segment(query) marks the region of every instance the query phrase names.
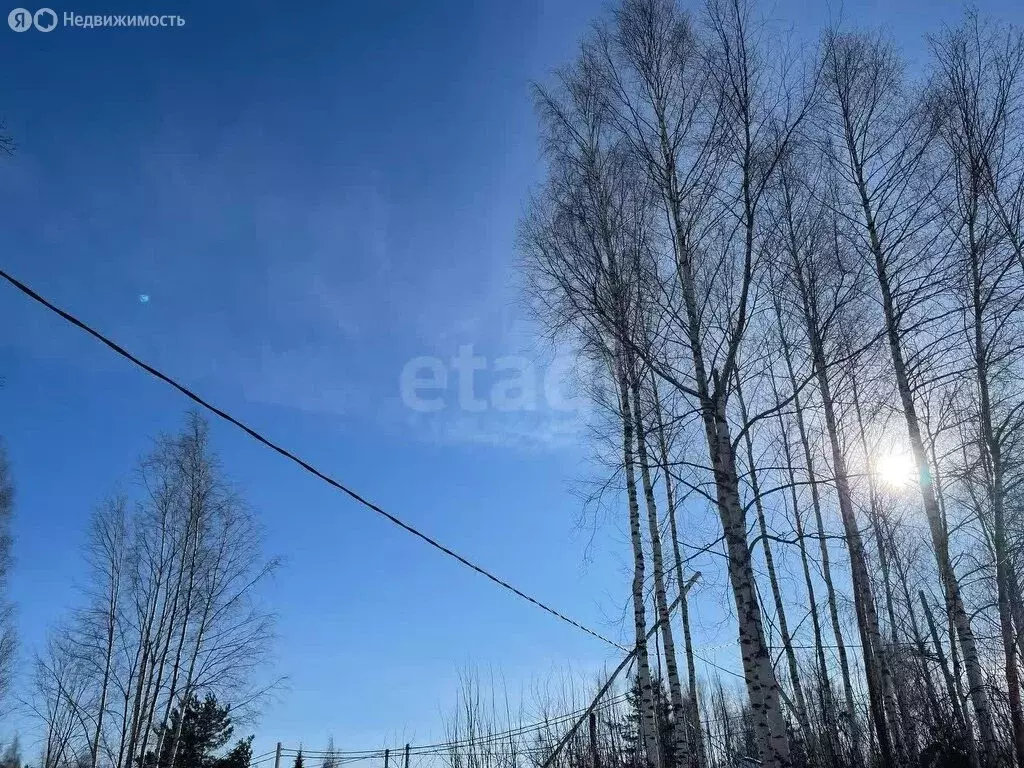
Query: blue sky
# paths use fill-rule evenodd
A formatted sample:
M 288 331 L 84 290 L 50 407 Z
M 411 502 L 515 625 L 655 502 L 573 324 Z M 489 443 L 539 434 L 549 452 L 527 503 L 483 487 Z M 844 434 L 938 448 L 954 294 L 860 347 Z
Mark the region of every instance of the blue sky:
M 141 355 L 419 527 L 589 625 L 614 634 L 625 592 L 623 543 L 617 524 L 601 529 L 594 542 L 576 530 L 580 504 L 570 484 L 591 472 L 576 418 L 542 408 L 530 414 L 460 411 L 453 378 L 442 411 L 418 415 L 402 405 L 398 384 L 403 364 L 421 354 L 449 359 L 465 344 L 488 358 L 524 354 L 542 365 L 550 356 L 521 314 L 513 265 L 515 224 L 541 171 L 528 84 L 566 61 L 601 3 L 588 0 L 282 3 L 104 3 L 54 8 L 77 13 L 176 13 L 188 23 L 171 29 L 59 29 L 49 34 L 0 32 L 0 115 L 19 144 L 17 156 L 0 164 L 2 266 Z M 276 670 L 290 678 L 288 688 L 266 711 L 256 742 L 321 745 L 330 732 L 347 748 L 373 746 L 394 733 L 424 738 L 440 735 L 439 711 L 452 700 L 459 670 L 470 662 L 504 675 L 514 688 L 569 660 L 584 670 L 614 658 L 602 644 L 507 595 L 233 431 L 215 423 L 213 435 L 225 465 L 265 524 L 270 550 L 287 561 L 265 598 L 281 617 Z M 153 435 L 179 425 L 185 401 L 7 288 L 0 287 L 0 430 L 8 445 L 18 487 L 14 590 L 26 656 L 76 598 L 82 566 L 77 552 L 89 511 L 127 475 Z M 843 5 L 843 18 L 890 29 L 913 55 L 923 33 L 959 15 L 959 2 L 861 2 Z M 829 11 L 819 2 L 788 0 L 765 8 L 811 37 Z M 717 598 L 710 597 L 699 640 L 715 643 L 732 640 Z M 1010 0 L 981 7 L 1020 22 Z

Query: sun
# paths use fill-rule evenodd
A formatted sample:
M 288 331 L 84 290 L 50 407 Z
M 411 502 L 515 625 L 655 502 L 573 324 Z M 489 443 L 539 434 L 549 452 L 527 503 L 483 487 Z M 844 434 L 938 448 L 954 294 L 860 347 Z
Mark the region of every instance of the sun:
M 908 486 L 913 481 L 915 473 L 915 466 L 912 456 L 905 452 L 896 450 L 878 457 L 875 462 L 876 469 L 880 477 L 885 484 L 893 488 L 902 488 Z

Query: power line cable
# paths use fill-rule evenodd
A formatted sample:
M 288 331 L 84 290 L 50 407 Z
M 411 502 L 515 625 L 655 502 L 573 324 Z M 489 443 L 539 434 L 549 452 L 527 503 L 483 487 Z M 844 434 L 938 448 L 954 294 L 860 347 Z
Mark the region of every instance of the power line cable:
M 384 758 L 385 749 L 361 751 L 357 753 L 346 751 L 319 751 L 293 747 L 282 747 L 282 757 L 294 757 L 301 751 L 304 758 L 315 760 L 333 759 L 339 764 L 344 764 Z M 744 716 L 740 713 L 721 715 L 712 718 L 702 717 L 702 725 L 711 726 L 744 721 Z M 410 749 L 410 757 L 433 758 L 444 758 L 448 756 L 447 752 L 438 750 L 422 752 L 416 752 L 417 747 L 413 746 Z M 515 749 L 522 754 L 547 754 L 547 747 L 542 744 L 533 746 L 516 745 Z M 404 748 L 398 747 L 389 749 L 391 757 L 399 762 L 404 754 Z M 608 706 L 602 705 L 590 710 L 596 713 L 609 708 Z M 580 713 L 589 711 L 580 709 Z M 627 697 L 619 696 L 616 700 Z M 270 757 L 275 756 L 272 751 Z
M 109 338 L 68 312 L 52 303 L 27 285 L 0 268 L 0 276 L 22 293 L 50 310 L 96 339 L 124 358 L 153 376 L 168 384 L 194 402 L 224 420 L 242 430 L 255 440 L 286 458 L 379 515 L 520 598 L 538 607 L 559 619 L 616 648 L 625 651 L 624 647 L 522 591 L 484 568 L 476 564 L 367 499 L 358 493 L 307 462 L 292 452 L 267 438 L 251 427 L 210 403 L 182 384 L 143 361 Z
M 0 268 L 0 276 L 19 291 L 102 343 L 119 355 L 156 378 L 166 383 L 200 406 L 243 431 L 252 438 L 348 496 L 357 502 L 508 591 L 576 628 L 612 646 L 624 651 L 628 649 L 531 596 L 482 567 L 476 564 L 372 502 L 287 449 L 272 441 L 251 427 L 206 400 L 179 382 L 143 361 L 109 338 L 67 311 L 59 307 L 28 286 Z M 704 663 L 722 672 L 743 679 L 742 675 L 719 665 L 698 654 L 693 654 Z M 522 731 L 511 731 L 494 735 L 483 741 L 470 741 L 465 743 L 481 743 L 515 735 Z M 453 742 L 425 746 L 420 749 L 457 747 L 462 744 Z M 543 727 L 543 723 L 532 726 L 536 728 Z M 368 756 L 379 753 L 363 753 Z M 570 719 L 575 713 L 565 716 Z
M 745 679 L 744 676 L 720 665 L 693 651 L 693 656 L 705 664 L 727 674 L 741 679 Z
M 588 710 L 582 709 L 527 724 L 522 724 L 514 728 L 499 732 L 483 734 L 479 737 L 420 745 L 409 745 L 409 755 L 443 754 L 446 750 L 482 745 L 490 745 L 505 739 L 532 734 L 545 729 L 563 725 Z M 384 748 L 364 750 L 303 750 L 304 756 L 321 757 L 364 757 L 383 756 Z M 621 694 L 605 700 L 597 709 L 605 710 L 626 702 L 628 698 L 628 694 Z M 404 747 L 393 747 L 390 753 L 398 755 L 403 753 Z

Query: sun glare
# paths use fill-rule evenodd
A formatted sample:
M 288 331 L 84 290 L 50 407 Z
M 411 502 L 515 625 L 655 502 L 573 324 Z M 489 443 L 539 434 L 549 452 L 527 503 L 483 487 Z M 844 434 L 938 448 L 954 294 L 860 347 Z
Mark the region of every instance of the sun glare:
M 878 458 L 876 462 L 876 468 L 883 482 L 887 485 L 894 488 L 901 488 L 910 484 L 914 480 L 915 468 L 913 458 L 906 452 L 892 452 Z

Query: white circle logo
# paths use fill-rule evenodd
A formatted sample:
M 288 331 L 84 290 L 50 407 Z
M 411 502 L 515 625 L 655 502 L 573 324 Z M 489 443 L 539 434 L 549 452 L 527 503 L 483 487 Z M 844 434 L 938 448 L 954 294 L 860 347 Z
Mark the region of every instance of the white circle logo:
M 24 32 L 31 28 L 33 24 L 33 14 L 29 10 L 22 8 L 16 8 L 11 10 L 8 16 L 8 23 L 11 29 L 17 32 Z
M 33 19 L 35 27 L 42 32 L 51 32 L 57 25 L 57 17 L 55 12 L 49 8 L 41 8 L 35 12 Z

